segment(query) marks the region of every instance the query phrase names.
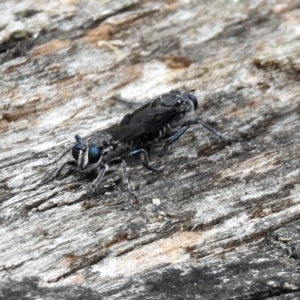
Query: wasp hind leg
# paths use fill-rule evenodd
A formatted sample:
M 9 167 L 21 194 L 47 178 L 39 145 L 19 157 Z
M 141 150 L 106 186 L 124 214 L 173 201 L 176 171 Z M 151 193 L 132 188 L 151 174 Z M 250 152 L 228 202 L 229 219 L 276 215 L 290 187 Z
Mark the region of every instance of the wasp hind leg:
M 168 139 L 158 157 L 162 157 L 167 151 L 172 144 L 176 141 L 189 129 L 191 125 L 198 124 L 202 125 L 202 126 L 220 139 L 221 139 L 228 142 L 236 142 L 240 139 L 228 137 L 224 135 L 200 119 L 199 118 L 197 119 L 188 121 L 181 125 L 178 131 L 172 136 Z
M 170 146 L 182 136 L 190 127 L 190 125 L 187 125 L 183 126 L 172 136 L 168 139 L 159 155 L 159 157 L 161 157 L 166 153 Z
M 224 135 L 200 119 L 198 118 L 199 119 L 189 121 L 186 123 L 190 123 L 190 125 L 195 124 L 200 124 L 206 129 L 219 138 L 225 141 L 230 142 L 237 142 L 240 140 L 237 138 L 232 138 Z

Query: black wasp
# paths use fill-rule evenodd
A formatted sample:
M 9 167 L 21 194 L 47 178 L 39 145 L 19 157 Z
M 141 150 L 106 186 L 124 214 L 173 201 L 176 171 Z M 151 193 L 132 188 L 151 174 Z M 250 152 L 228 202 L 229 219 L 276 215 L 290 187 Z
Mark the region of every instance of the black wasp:
M 196 97 L 191 92 L 182 92 L 178 90 L 172 90 L 145 104 L 130 114 L 125 115 L 119 125 L 115 125 L 91 136 L 84 140 L 78 135 L 75 136 L 76 144 L 66 149 L 58 159 L 54 163 L 61 159 L 71 151 L 73 158 L 63 163 L 46 182 L 48 182 L 58 177 L 62 170 L 67 166 L 75 167 L 81 171 L 87 173 L 96 172 L 97 176 L 93 182 L 91 192 L 93 193 L 107 171 L 113 166 L 120 165 L 122 171 L 123 183 L 127 188 L 130 193 L 134 195 L 129 183 L 127 169 L 126 158 L 136 155 L 140 155 L 141 163 L 145 168 L 154 172 L 161 172 L 149 164 L 149 154 L 153 143 L 166 140 L 159 156 L 163 156 L 170 146 L 184 134 L 192 124 L 200 124 L 220 138 L 227 140 L 233 140 L 224 136 L 213 128 L 198 118 L 194 119 L 190 119 L 193 113 L 198 107 L 198 102 Z

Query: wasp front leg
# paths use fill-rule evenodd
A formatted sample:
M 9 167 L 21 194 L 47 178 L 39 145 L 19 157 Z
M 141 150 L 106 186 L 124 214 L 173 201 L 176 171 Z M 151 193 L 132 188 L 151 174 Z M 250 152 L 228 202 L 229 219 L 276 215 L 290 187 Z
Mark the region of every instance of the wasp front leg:
M 136 199 L 136 196 L 132 189 L 131 185 L 129 181 L 127 169 L 127 165 L 125 161 L 122 159 L 119 158 L 112 160 L 108 163 L 101 165 L 100 171 L 99 172 L 96 178 L 93 182 L 92 184 L 92 188 L 90 194 L 92 195 L 95 191 L 98 185 L 99 185 L 105 174 L 110 168 L 114 166 L 119 165 L 121 166 L 122 176 L 123 183 L 126 187 L 129 193 L 135 197 Z

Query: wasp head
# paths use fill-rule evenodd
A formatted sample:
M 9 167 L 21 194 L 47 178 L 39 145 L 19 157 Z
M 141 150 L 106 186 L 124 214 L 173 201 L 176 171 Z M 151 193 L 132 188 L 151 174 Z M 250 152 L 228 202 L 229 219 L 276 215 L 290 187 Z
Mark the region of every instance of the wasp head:
M 109 151 L 109 147 L 105 147 L 97 145 L 91 141 L 84 142 L 82 138 L 76 134 L 75 138 L 77 143 L 75 145 L 72 149 L 72 155 L 77 162 L 77 165 L 81 171 L 89 169 L 88 170 L 90 171 L 97 168 L 100 165 L 104 158 L 107 158 Z

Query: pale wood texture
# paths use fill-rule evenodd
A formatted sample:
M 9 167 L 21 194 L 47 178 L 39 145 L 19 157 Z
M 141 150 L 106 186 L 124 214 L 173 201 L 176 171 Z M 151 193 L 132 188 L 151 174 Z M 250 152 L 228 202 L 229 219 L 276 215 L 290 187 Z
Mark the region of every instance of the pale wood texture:
M 170 1 L 131 0 L 121 1 L 73 1 L 12 0 L 0 2 L 0 138 L 0 253 L 1 299 L 22 299 L 27 291 L 28 299 L 221 299 L 299 299 L 300 281 L 299 265 L 300 251 L 299 143 L 300 135 L 299 107 L 300 2 L 272 0 L 260 1 L 190 1 L 186 0 Z M 154 175 L 137 165 L 129 170 L 131 180 L 139 197 L 139 202 L 130 207 L 131 196 L 116 183 L 120 172 L 114 172 L 106 178 L 94 199 L 89 200 L 86 193 L 91 180 L 74 171 L 64 173 L 59 181 L 39 186 L 56 166 L 41 167 L 73 143 L 75 134 L 87 136 L 120 121 L 123 115 L 133 109 L 115 99 L 116 95 L 139 104 L 173 88 L 195 89 L 199 102 L 198 114 L 221 132 L 240 138 L 240 142 L 225 145 L 199 126 L 195 126 L 160 159 L 155 154 L 151 158 L 151 164 L 164 168 L 162 174 Z

